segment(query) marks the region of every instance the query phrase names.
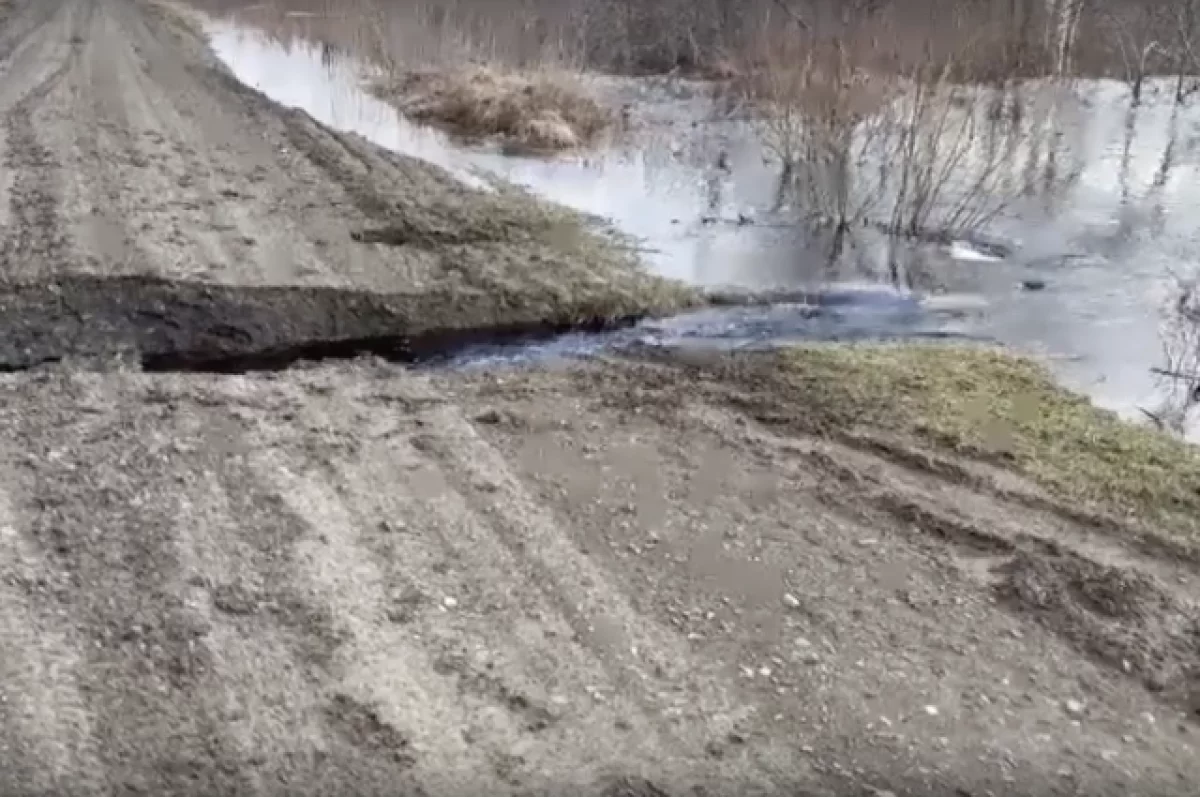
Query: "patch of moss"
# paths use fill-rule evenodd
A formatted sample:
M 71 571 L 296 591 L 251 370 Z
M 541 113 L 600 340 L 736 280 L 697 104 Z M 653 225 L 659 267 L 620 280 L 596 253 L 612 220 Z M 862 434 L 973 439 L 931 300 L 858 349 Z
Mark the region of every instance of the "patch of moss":
M 930 447 L 996 461 L 1033 480 L 1060 497 L 1166 525 L 1200 542 L 1200 449 L 1151 428 L 1131 424 L 1058 385 L 1046 369 L 1033 361 L 983 346 L 880 345 L 815 345 L 795 347 L 783 353 L 781 373 L 788 383 L 790 397 L 813 422 L 826 426 L 886 429 L 914 438 Z

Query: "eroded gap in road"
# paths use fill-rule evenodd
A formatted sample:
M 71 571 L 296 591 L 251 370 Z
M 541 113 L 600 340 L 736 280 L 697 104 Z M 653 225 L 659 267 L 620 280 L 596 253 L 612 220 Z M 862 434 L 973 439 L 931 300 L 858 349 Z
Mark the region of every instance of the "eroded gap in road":
M 15 372 L 65 360 L 104 360 L 131 355 L 148 371 L 210 372 L 227 374 L 281 370 L 303 360 L 350 359 L 368 354 L 407 364 L 447 359 L 470 347 L 532 343 L 571 333 L 595 334 L 636 324 L 637 316 L 587 317 L 580 320 L 545 320 L 519 310 L 502 314 L 491 296 L 385 294 L 332 288 L 288 287 L 236 287 L 143 277 L 71 276 L 52 283 L 11 283 L 0 288 L 0 371 Z
M 560 324 L 538 323 L 467 329 L 437 329 L 413 336 L 393 335 L 317 340 L 303 340 L 283 346 L 247 350 L 234 353 L 194 348 L 140 355 L 142 369 L 149 372 L 191 372 L 229 374 L 284 370 L 300 362 L 353 359 L 365 356 L 375 356 L 394 363 L 410 364 L 434 363 L 452 360 L 457 354 L 475 347 L 530 345 L 572 333 L 600 334 L 614 329 L 632 326 L 638 319 L 634 317 L 612 320 L 596 319 L 580 324 Z
M 232 286 L 139 276 L 106 277 L 75 275 L 49 283 L 0 283 L 0 372 L 20 371 L 61 361 L 139 362 L 145 371 L 231 373 L 283 370 L 301 361 L 351 359 L 370 354 L 397 363 L 452 367 L 481 363 L 514 363 L 565 357 L 584 357 L 624 348 L 695 346 L 720 350 L 770 348 L 803 340 L 974 340 L 968 335 L 940 328 L 940 321 L 910 297 L 854 290 L 778 293 L 707 293 L 703 307 L 661 320 L 600 306 L 546 318 L 544 303 L 477 291 L 386 293 L 326 287 Z

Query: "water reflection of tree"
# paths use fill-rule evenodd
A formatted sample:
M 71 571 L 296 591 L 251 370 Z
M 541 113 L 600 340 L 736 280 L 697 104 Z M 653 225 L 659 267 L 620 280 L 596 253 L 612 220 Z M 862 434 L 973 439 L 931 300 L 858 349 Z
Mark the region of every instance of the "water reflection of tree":
M 1117 233 L 1120 240 L 1124 240 L 1131 235 L 1132 220 L 1131 205 L 1132 195 L 1130 175 L 1131 171 L 1133 144 L 1136 134 L 1140 103 L 1136 98 L 1132 98 L 1126 111 L 1122 149 L 1118 173 L 1118 183 L 1120 198 Z
M 1166 219 L 1165 196 L 1170 177 L 1178 159 L 1179 137 L 1182 124 L 1180 104 L 1172 104 L 1166 127 L 1166 140 L 1153 176 L 1149 184 L 1141 188 L 1136 187 L 1132 178 L 1132 161 L 1137 142 L 1139 121 L 1145 107 L 1131 99 L 1126 110 L 1120 159 L 1117 173 L 1119 197 L 1112 243 L 1119 247 L 1131 240 L 1148 214 L 1152 231 L 1161 232 Z
M 1157 233 L 1161 233 L 1165 224 L 1166 214 L 1164 197 L 1166 186 L 1176 162 L 1180 123 L 1179 104 L 1172 106 L 1167 132 L 1167 140 L 1162 153 L 1159 164 L 1146 195 L 1146 200 L 1151 207 L 1152 229 Z
M 1164 367 L 1155 370 L 1160 395 L 1156 405 L 1142 410 L 1154 424 L 1165 431 L 1182 436 L 1187 433 L 1190 420 L 1200 402 L 1200 282 L 1194 277 L 1179 280 L 1167 311 L 1162 332 Z

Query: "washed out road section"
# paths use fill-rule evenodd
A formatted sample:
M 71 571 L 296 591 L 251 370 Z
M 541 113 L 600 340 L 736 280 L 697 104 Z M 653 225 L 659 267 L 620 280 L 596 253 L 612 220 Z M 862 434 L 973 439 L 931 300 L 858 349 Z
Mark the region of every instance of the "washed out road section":
M 82 364 L 138 363 L 148 371 L 186 370 L 225 373 L 282 369 L 304 360 L 347 359 L 369 354 L 397 363 L 426 363 L 450 367 L 536 361 L 590 355 L 648 345 L 723 348 L 771 347 L 803 339 L 906 338 L 955 337 L 937 326 L 942 319 L 913 300 L 889 293 L 852 291 L 707 294 L 710 307 L 661 319 L 643 319 L 639 314 L 574 318 L 497 308 L 494 297 L 475 292 L 392 293 L 305 285 L 241 286 L 156 277 L 77 274 L 0 285 L 0 371 L 17 371 L 69 360 Z
M 307 340 L 345 340 L 490 321 L 626 316 L 691 300 L 600 246 L 574 219 L 506 192 L 476 193 L 442 171 L 331 131 L 240 86 L 214 62 L 183 17 L 141 0 L 15 0 L 0 24 L 0 237 L 6 373 L 0 374 L 0 763 L 5 794 L 522 795 L 926 794 L 1192 794 L 1200 773 L 1196 746 L 1197 574 L 1192 560 L 1142 545 L 1041 494 L 998 463 L 902 447 L 880 427 L 843 435 L 814 423 L 816 390 L 776 355 L 700 352 L 524 369 L 416 372 L 374 360 L 329 362 L 268 373 L 184 373 L 188 368 L 77 367 L 75 356 L 171 352 L 273 350 Z
M 118 362 L 137 363 L 149 371 L 196 370 L 224 373 L 280 369 L 302 360 L 347 359 L 370 353 L 395 362 L 418 362 L 473 346 L 551 337 L 560 332 L 606 328 L 634 318 L 605 318 L 574 321 L 498 315 L 490 297 L 445 295 L 443 307 L 458 311 L 441 315 L 433 311 L 431 297 L 322 287 L 284 286 L 233 286 L 132 276 L 103 277 L 84 275 L 0 286 L 0 370 L 17 371 L 66 360 L 104 364 Z

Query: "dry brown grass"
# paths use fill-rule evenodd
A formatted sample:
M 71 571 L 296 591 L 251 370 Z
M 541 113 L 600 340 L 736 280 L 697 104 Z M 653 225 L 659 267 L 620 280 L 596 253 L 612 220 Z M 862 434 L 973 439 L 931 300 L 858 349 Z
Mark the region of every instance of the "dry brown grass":
M 570 150 L 591 144 L 608 128 L 612 120 L 610 111 L 591 96 L 581 77 L 561 69 L 504 70 L 495 66 L 470 65 L 466 67 L 437 70 L 415 70 L 383 82 L 377 88 L 377 93 L 394 104 L 411 119 L 439 127 L 468 140 L 497 140 L 507 149 L 537 153 Z
M 285 44 L 296 39 L 316 41 L 353 55 L 377 68 L 383 76 L 372 81 L 372 91 L 414 120 L 437 127 L 471 142 L 497 141 L 508 151 L 545 155 L 592 145 L 615 118 L 594 96 L 580 68 L 572 62 L 567 43 L 549 32 L 544 18 L 525 9 L 509 8 L 494 14 L 486 5 L 433 2 L 390 2 L 386 0 L 273 0 L 241 8 L 241 16 Z M 211 5 L 225 0 L 204 0 Z

